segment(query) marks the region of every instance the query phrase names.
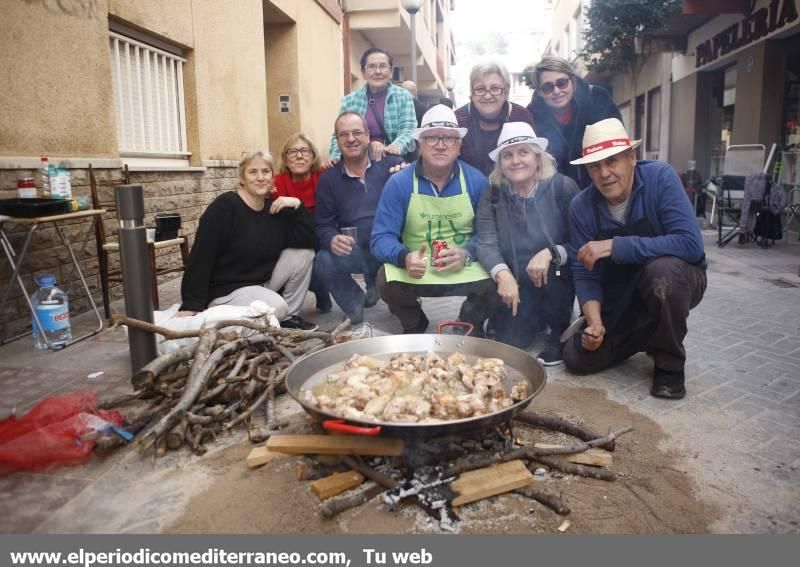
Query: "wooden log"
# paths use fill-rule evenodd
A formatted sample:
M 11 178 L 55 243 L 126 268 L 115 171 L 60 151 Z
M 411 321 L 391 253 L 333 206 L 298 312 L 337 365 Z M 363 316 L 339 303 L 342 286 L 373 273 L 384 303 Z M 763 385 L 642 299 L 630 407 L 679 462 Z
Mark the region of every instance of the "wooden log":
M 325 500 L 361 485 L 365 479 L 360 473 L 353 471 L 348 471 L 344 472 L 339 472 L 315 481 L 311 483 L 311 487 L 314 492 L 321 500 Z
M 613 455 L 609 452 L 601 449 L 591 448 L 583 452 L 572 454 L 564 454 L 559 457 L 566 461 L 577 464 L 596 466 L 609 467 L 613 464 Z M 562 448 L 562 446 L 542 443 L 535 443 L 534 447 L 538 449 L 549 449 Z
M 182 419 L 170 432 L 167 433 L 166 442 L 167 447 L 171 450 L 176 450 L 180 448 L 184 441 L 186 429 L 188 424 L 186 419 Z
M 528 411 L 523 411 L 514 416 L 514 420 L 539 428 L 544 429 L 562 432 L 587 442 L 604 437 L 604 435 L 596 432 L 564 419 L 551 416 L 544 416 Z M 612 439 L 600 447 L 612 452 L 615 450 L 615 440 Z
M 386 487 L 376 484 L 358 493 L 327 501 L 320 507 L 320 513 L 323 518 L 330 519 L 343 512 L 361 505 L 371 500 L 386 491 Z
M 465 473 L 450 484 L 450 489 L 458 495 L 451 502 L 454 507 L 521 488 L 534 482 L 533 476 L 521 460 L 516 460 Z
M 565 473 L 612 482 L 616 480 L 616 475 L 614 472 L 600 468 L 592 467 L 571 463 L 557 457 L 549 456 L 536 456 L 532 458 L 534 462 L 538 462 L 547 466 L 558 470 Z
M 248 468 L 254 468 L 262 466 L 280 457 L 285 457 L 285 454 L 271 452 L 266 446 L 260 446 L 252 449 L 247 457 L 246 461 Z
M 542 492 L 531 487 L 525 487 L 514 490 L 514 493 L 533 499 L 548 507 L 558 514 L 561 515 L 569 515 L 571 510 L 562 503 L 559 497 Z
M 270 437 L 266 445 L 271 451 L 293 454 L 330 454 L 353 455 L 382 456 L 399 456 L 403 454 L 404 444 L 402 440 L 398 439 L 341 435 L 337 436 L 327 435 L 278 435 Z

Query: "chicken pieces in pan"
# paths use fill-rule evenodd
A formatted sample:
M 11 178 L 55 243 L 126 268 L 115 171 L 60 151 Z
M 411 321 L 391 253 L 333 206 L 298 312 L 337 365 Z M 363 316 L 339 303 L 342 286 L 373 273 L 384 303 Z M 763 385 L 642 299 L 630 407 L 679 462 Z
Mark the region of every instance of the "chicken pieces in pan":
M 507 394 L 502 382 L 508 377 L 504 361 L 496 358 L 478 358 L 470 364 L 462 353 L 455 353 L 446 358 L 431 352 L 426 355 L 398 354 L 383 362 L 368 356 L 354 355 L 345 362 L 343 370 L 329 375 L 321 384 L 301 390 L 302 398 L 308 404 L 328 413 L 348 419 L 393 422 L 428 423 L 456 420 L 498 412 L 529 396 L 529 386 L 525 380 L 513 385 Z

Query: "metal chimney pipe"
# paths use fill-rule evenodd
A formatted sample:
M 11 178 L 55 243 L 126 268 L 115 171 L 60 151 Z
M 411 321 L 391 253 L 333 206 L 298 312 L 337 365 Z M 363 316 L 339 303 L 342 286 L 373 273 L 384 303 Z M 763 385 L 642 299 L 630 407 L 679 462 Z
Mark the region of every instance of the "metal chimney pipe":
M 115 188 L 115 200 L 118 212 L 119 224 L 119 239 L 126 315 L 153 324 L 153 301 L 151 289 L 151 272 L 144 220 L 144 211 L 143 190 L 141 185 L 120 185 Z M 156 339 L 154 334 L 135 329 L 129 327 L 128 336 L 132 373 L 136 372 L 157 356 Z

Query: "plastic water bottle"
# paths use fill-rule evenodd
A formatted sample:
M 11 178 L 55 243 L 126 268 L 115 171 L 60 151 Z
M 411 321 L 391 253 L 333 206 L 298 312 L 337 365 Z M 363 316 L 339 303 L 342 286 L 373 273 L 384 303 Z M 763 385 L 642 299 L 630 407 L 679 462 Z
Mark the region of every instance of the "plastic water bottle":
M 67 293 L 56 286 L 56 277 L 51 274 L 42 274 L 34 279 L 39 287 L 32 297 L 32 301 L 37 316 L 43 328 L 39 329 L 35 319 L 32 319 L 34 346 L 39 349 L 46 350 L 48 346 L 43 337 L 46 337 L 52 349 L 62 347 L 72 339 Z
M 40 198 L 50 198 L 51 196 L 49 161 L 47 157 L 40 157 L 40 164 L 37 175 L 37 182 Z

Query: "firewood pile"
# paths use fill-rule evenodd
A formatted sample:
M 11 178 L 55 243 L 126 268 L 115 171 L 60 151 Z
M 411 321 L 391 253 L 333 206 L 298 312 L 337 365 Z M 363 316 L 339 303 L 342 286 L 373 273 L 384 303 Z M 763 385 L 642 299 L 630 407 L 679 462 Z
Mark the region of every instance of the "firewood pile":
M 535 500 L 562 517 L 571 513 L 560 496 L 533 487 L 535 480 L 547 474 L 550 478 L 577 476 L 612 482 L 618 477 L 611 469 L 617 437 L 633 430 L 628 426 L 604 435 L 564 419 L 525 411 L 517 414 L 513 427 L 498 428 L 433 439 L 406 441 L 391 438 L 333 435 L 274 435 L 263 445 L 252 450 L 247 461 L 251 468 L 259 467 L 285 455 L 303 455 L 303 460 L 296 471 L 298 480 L 311 482 L 311 490 L 321 499 L 320 514 L 325 518 L 331 518 L 379 497 L 390 510 L 405 504 L 415 505 L 430 516 L 444 532 L 457 530 L 460 507 L 479 500 L 511 492 Z M 555 445 L 517 439 L 513 432 L 524 430 L 534 432 L 534 437 L 555 432 L 577 439 L 569 445 Z M 559 530 L 566 531 L 570 524 L 566 519 Z
M 297 358 L 346 339 L 349 320 L 330 332 L 313 332 L 274 328 L 251 321 L 222 321 L 211 327 L 195 331 L 177 332 L 116 314 L 112 320 L 114 325 L 123 325 L 162 335 L 167 339 L 199 338 L 192 344 L 156 358 L 132 377 L 133 394 L 99 403 L 102 409 L 118 409 L 127 416 L 126 430 L 135 436 L 134 445 L 142 453 L 153 450 L 156 456 L 162 456 L 168 451 L 187 447 L 200 456 L 206 451 L 205 444 L 242 423 L 249 423 L 251 440 L 262 441 L 288 423 L 276 419 L 273 407 L 275 396 L 285 391 L 284 380 L 289 366 Z M 124 440 L 113 433 L 107 433 L 99 438 L 95 447 L 96 452 L 106 453 L 124 444 Z M 245 337 L 225 330 L 233 327 L 245 327 L 253 332 Z M 130 411 L 123 409 L 133 404 L 138 407 Z

